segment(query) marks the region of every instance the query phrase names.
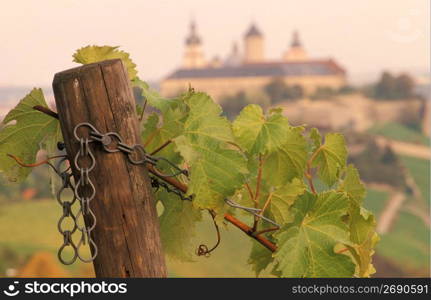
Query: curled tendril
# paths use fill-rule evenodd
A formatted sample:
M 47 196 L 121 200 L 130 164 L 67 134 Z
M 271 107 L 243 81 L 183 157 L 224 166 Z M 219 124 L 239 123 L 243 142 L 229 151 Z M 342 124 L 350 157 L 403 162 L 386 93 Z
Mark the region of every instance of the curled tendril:
M 199 245 L 196 251 L 196 255 L 198 256 L 202 256 L 209 257 L 211 252 L 208 248 L 207 245 L 203 244 L 202 244 L 200 245 Z
M 216 230 L 217 236 L 217 241 L 215 245 L 210 249 L 208 249 L 207 245 L 203 244 L 200 244 L 197 249 L 196 251 L 196 255 L 198 256 L 202 256 L 209 257 L 212 251 L 216 249 L 219 246 L 221 239 L 220 231 L 218 226 L 215 220 L 215 214 L 213 211 L 209 211 L 213 219 L 214 226 Z

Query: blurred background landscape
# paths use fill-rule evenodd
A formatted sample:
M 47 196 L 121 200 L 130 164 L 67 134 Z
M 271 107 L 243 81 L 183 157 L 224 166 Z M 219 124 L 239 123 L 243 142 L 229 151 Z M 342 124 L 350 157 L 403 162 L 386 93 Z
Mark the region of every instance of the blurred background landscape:
M 357 166 L 368 191 L 364 206 L 377 216 L 377 230 L 381 237 L 374 256 L 377 277 L 430 277 L 430 103 L 431 99 L 429 2 L 420 0 L 397 3 L 393 1 L 306 1 L 238 1 L 234 3 L 227 1 L 161 1 L 145 4 L 135 1 L 125 1 L 120 5 L 113 1 L 104 1 L 104 7 L 99 7 L 100 1 L 91 2 L 83 9 L 76 0 L 62 2 L 43 0 L 36 5 L 21 1 L 0 5 L 0 34 L 7 39 L 0 47 L 0 120 L 35 86 L 42 87 L 49 104 L 54 102 L 50 83 L 55 73 L 73 66 L 70 57 L 74 50 L 87 44 L 118 45 L 130 54 L 142 77 L 165 96 L 175 96 L 192 86 L 195 90 L 208 92 L 223 108 L 228 119 L 234 119 L 241 109 L 249 103 L 261 104 L 264 109 L 281 106 L 292 124 L 319 128 L 322 132 L 337 131 L 345 134 L 349 149 L 349 161 Z M 0 276 L 75 276 L 94 276 L 91 265 L 78 263 L 66 268 L 57 261 L 56 252 L 63 239 L 56 228 L 61 209 L 51 194 L 48 171 L 45 166 L 36 169 L 24 183 L 13 183 L 0 175 Z M 169 276 L 229 276 L 255 276 L 247 262 L 252 241 L 234 228 L 222 229 L 222 244 L 209 258 L 196 257 L 193 263 L 168 262 Z M 195 244 L 213 244 L 216 236 L 209 217 L 200 224 Z M 143 103 L 139 91 L 135 90 L 136 101 Z M 78 14 L 82 17 L 79 23 L 75 20 Z

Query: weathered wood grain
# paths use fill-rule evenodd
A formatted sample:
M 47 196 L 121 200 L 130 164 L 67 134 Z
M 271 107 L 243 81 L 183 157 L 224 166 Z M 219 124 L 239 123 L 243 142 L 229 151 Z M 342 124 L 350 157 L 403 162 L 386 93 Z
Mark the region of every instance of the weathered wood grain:
M 99 250 L 94 266 L 97 277 L 166 277 L 166 268 L 160 240 L 158 219 L 147 170 L 143 165 L 131 165 L 123 153 L 105 153 L 99 145 L 93 143 L 91 146 L 96 158 L 96 167 L 89 175 L 97 190 L 95 199 L 90 204 L 98 220 L 93 236 Z M 111 131 L 119 133 L 127 144 L 141 143 L 133 95 L 127 73 L 121 60 L 110 60 L 64 71 L 55 75 L 53 85 L 55 98 L 63 135 L 69 157 L 74 157 L 79 148 L 79 144 L 73 136 L 73 129 L 78 123 L 89 122 L 103 133 Z M 80 176 L 74 169 L 75 180 Z

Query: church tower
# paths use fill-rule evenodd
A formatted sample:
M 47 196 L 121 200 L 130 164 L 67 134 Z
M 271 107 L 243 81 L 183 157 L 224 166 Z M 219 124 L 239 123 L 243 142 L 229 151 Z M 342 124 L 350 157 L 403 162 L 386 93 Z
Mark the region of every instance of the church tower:
M 300 40 L 298 31 L 294 31 L 290 48 L 285 52 L 284 57 L 283 57 L 285 61 L 303 61 L 308 59 L 307 53 L 306 52 L 302 46 L 302 44 Z
M 183 67 L 188 69 L 199 68 L 204 67 L 206 64 L 204 59 L 201 40 L 196 31 L 196 25 L 194 21 L 190 22 L 190 32 L 188 36 L 185 41 L 185 52 L 183 62 Z
M 244 46 L 244 63 L 249 63 L 264 62 L 264 54 L 263 35 L 253 23 L 245 35 L 244 40 L 245 45 Z

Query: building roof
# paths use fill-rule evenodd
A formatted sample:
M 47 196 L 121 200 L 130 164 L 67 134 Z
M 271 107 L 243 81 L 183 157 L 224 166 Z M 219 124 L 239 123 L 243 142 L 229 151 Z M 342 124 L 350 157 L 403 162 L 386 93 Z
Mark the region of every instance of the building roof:
M 253 22 L 250 27 L 248 31 L 246 32 L 245 37 L 260 36 L 262 36 L 262 34 L 255 24 Z
M 327 60 L 319 60 L 299 62 L 283 62 L 265 63 L 243 64 L 239 66 L 225 66 L 217 68 L 210 68 L 212 67 L 193 69 L 178 69 L 166 78 L 168 79 L 199 78 L 216 78 L 239 77 L 277 77 L 300 76 L 311 76 L 340 75 L 344 75 L 346 71 L 334 61 L 330 59 Z

